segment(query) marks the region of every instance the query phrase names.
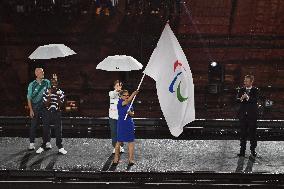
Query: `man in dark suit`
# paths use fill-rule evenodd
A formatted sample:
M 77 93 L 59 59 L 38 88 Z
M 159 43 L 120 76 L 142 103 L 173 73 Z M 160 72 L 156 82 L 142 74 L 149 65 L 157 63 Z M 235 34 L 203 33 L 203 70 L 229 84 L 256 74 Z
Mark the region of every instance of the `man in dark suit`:
M 244 157 L 245 155 L 247 138 L 249 137 L 250 141 L 250 145 L 251 157 L 255 158 L 257 154 L 256 155 L 255 149 L 257 145 L 256 132 L 257 125 L 258 107 L 257 103 L 259 94 L 259 92 L 258 88 L 251 86 L 253 85 L 254 77 L 253 75 L 246 75 L 244 79 L 244 87 L 239 90 L 237 97 L 237 99 L 240 104 L 240 108 L 238 113 L 238 117 L 240 121 L 240 153 L 237 155 Z

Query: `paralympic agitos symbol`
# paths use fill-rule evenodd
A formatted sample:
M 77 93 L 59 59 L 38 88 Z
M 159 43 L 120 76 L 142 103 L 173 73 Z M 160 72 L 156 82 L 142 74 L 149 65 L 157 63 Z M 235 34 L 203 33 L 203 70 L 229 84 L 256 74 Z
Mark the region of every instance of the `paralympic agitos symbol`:
M 187 97 L 183 97 L 181 94 L 181 80 L 178 85 L 176 93 L 177 95 L 177 99 L 181 102 L 183 102 L 187 100 L 189 98 Z M 183 72 L 178 72 L 174 78 L 173 79 L 169 86 L 169 92 L 173 93 L 175 92 L 174 90 L 174 86 L 178 78 L 182 73 Z M 183 63 L 178 62 L 178 59 L 174 64 L 174 71 L 175 73 L 178 66 L 179 68 L 179 66 L 183 68 L 185 71 L 185 69 L 182 64 Z

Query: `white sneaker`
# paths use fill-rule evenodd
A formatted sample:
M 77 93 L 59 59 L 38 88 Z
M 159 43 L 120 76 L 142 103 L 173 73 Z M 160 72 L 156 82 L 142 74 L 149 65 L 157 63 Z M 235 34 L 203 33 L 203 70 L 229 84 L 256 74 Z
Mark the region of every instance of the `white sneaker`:
M 35 148 L 34 143 L 30 143 L 29 146 L 28 150 L 35 150 Z
M 67 152 L 63 147 L 61 148 L 60 148 L 58 152 L 63 155 L 67 154 Z
M 51 149 L 52 147 L 51 143 L 49 142 L 47 142 L 46 145 L 46 149 Z
M 120 147 L 120 153 L 124 153 L 125 151 L 123 147 L 121 145 Z
M 36 152 L 38 154 L 42 153 L 44 150 L 41 146 Z

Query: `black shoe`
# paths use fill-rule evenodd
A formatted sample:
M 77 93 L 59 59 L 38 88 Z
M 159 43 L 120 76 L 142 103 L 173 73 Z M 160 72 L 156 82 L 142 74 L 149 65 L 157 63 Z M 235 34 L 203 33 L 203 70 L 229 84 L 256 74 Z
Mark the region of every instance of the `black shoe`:
M 134 162 L 129 162 L 128 165 L 130 167 L 134 165 Z

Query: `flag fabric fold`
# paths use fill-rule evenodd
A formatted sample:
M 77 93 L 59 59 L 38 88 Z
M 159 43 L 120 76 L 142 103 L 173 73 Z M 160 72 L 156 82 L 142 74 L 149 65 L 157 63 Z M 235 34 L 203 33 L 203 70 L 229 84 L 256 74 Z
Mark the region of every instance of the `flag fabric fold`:
M 173 136 L 178 137 L 183 131 L 183 127 L 187 124 L 195 120 L 194 90 L 194 87 L 192 75 L 188 62 L 184 53 L 178 41 L 170 27 L 167 23 L 157 44 L 157 46 L 154 50 L 146 67 L 144 73 L 152 78 L 156 81 L 156 85 L 157 93 L 162 112 L 164 116 L 170 131 Z

